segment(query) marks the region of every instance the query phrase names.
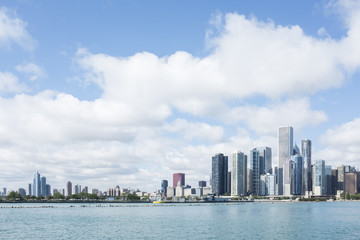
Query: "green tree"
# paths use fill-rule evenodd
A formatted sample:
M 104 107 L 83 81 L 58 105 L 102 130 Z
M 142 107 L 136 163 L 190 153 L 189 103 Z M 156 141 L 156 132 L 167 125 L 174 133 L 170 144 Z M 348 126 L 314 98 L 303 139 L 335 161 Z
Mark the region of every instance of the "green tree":
M 57 199 L 57 200 L 61 199 L 65 199 L 65 196 L 63 195 L 59 192 L 58 192 L 53 195 L 53 199 Z
M 350 200 L 351 197 L 349 193 L 346 194 L 346 199 L 349 200 Z
M 21 200 L 24 198 L 17 192 L 12 191 L 4 198 L 7 200 L 13 200 L 11 201 L 17 200 Z

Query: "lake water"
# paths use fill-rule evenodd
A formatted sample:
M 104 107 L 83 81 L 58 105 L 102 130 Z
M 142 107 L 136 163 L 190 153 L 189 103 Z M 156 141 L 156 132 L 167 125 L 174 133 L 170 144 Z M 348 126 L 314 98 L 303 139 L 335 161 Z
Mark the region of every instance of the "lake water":
M 327 202 L 323 203 L 254 203 L 232 204 L 110 204 L 101 204 L 102 207 L 97 207 L 99 204 L 0 204 L 0 239 L 360 239 L 360 202 Z M 3 208 L 12 206 L 22 206 L 25 208 Z M 51 206 L 54 208 L 43 208 L 39 206 Z M 80 207 L 84 205 L 88 207 Z

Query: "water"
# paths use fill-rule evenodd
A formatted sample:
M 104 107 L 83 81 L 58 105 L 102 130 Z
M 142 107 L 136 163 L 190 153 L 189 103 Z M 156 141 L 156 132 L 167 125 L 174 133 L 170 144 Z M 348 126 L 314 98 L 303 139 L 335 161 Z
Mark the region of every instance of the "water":
M 96 207 L 98 204 L 0 204 L 0 239 L 152 239 L 287 239 L 360 239 L 360 202 L 328 202 L 324 203 L 266 203 L 226 204 L 113 204 L 101 204 L 102 207 Z M 3 208 L 2 207 L 21 206 L 26 208 Z M 51 206 L 54 208 L 38 208 L 41 206 Z M 80 207 L 84 205 L 88 207 Z

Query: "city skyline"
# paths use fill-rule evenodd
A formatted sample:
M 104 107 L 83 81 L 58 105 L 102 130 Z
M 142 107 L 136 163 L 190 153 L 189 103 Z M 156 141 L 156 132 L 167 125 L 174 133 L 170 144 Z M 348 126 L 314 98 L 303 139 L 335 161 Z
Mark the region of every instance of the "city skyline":
M 293 140 L 303 152 L 302 140 L 310 138 L 312 155 L 302 160 L 314 162 L 321 159 L 333 167 L 345 164 L 360 168 L 360 121 L 358 101 L 360 58 L 360 47 L 357 43 L 360 38 L 360 2 L 355 0 L 278 2 L 258 1 L 186 1 L 178 2 L 158 1 L 154 2 L 94 1 L 90 3 L 6 0 L 0 3 L 0 132 L 0 186 L 15 190 L 20 187 L 27 189 L 36 170 L 47 177 L 46 182 L 65 189 L 67 181 L 105 190 L 113 184 L 150 191 L 158 188 L 162 179 L 172 180 L 172 173 L 186 173 L 186 184 L 196 186 L 199 180 L 210 181 L 211 157 L 220 152 L 229 157 L 229 171 L 232 153 L 240 150 L 250 157 L 250 152 L 254 147 L 271 147 L 272 166 L 279 166 L 278 128 L 282 126 L 294 126 Z

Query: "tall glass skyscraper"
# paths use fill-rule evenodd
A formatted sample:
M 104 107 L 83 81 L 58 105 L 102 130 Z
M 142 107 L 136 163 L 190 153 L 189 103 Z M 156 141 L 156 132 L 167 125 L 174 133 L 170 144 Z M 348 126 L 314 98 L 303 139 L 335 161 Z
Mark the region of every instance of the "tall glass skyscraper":
M 302 139 L 301 150 L 301 154 L 303 157 L 304 166 L 303 173 L 303 190 L 304 194 L 306 194 L 310 191 L 312 191 L 312 176 L 311 157 L 311 141 L 307 139 L 303 140 Z
M 278 165 L 279 163 L 278 170 L 279 175 L 278 178 L 278 195 L 283 195 L 283 189 L 284 185 L 283 178 L 283 173 L 284 175 L 283 169 L 284 165 L 288 162 L 292 154 L 293 146 L 293 128 L 289 126 L 285 127 L 280 127 L 279 130 L 279 136 L 278 134 L 279 142 L 278 150 L 279 152 L 279 158 Z
M 252 193 L 256 195 L 259 195 L 260 193 L 260 166 L 261 158 L 259 154 L 259 149 L 258 151 L 255 147 L 250 153 L 250 168 L 252 172 Z
M 231 186 L 231 194 L 232 196 L 239 195 L 246 195 L 247 193 L 247 157 L 243 152 L 239 151 L 238 151 L 232 154 Z
M 325 173 L 325 161 L 323 160 L 317 160 L 316 162 L 315 160 L 314 171 L 314 195 L 317 196 L 325 195 Z
M 46 193 L 46 177 L 42 177 L 40 178 L 41 192 L 41 196 L 45 197 L 47 196 Z
M 294 163 L 294 187 L 293 191 L 292 191 L 294 195 L 302 195 L 303 193 L 303 158 L 302 156 L 297 154 L 297 155 L 292 156 L 292 159 Z
M 228 164 L 228 157 L 223 155 L 222 153 L 219 153 L 212 157 L 212 173 L 211 180 L 212 192 L 217 195 L 222 195 L 226 192 L 227 184 Z
M 40 175 L 37 171 L 34 175 L 33 184 L 33 189 L 32 187 L 33 192 L 33 196 L 38 197 L 42 196 L 41 195 L 41 190 Z
M 260 175 L 270 173 L 271 175 L 272 171 L 272 149 L 268 147 L 258 147 L 256 148 L 259 152 L 260 162 L 259 172 L 260 170 Z

